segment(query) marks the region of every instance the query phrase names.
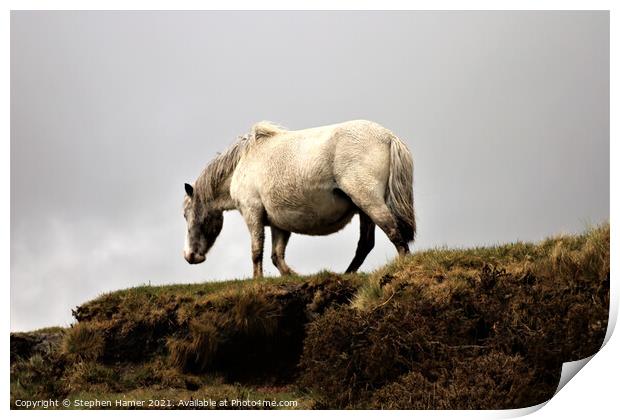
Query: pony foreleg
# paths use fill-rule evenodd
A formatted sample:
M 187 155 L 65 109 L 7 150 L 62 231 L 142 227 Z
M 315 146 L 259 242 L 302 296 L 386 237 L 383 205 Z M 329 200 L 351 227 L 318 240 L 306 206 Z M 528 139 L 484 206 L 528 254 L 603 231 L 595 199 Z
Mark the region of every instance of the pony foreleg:
M 259 278 L 263 277 L 263 258 L 264 236 L 264 229 L 262 226 L 259 231 L 258 228 L 256 231 L 251 233 L 252 251 L 253 273 L 253 278 Z
M 253 267 L 253 278 L 259 278 L 263 277 L 263 259 L 264 237 L 264 225 L 260 213 L 248 211 L 241 211 L 248 227 L 251 237 L 251 247 Z
M 274 226 L 271 226 L 272 246 L 272 253 L 271 258 L 273 263 L 277 268 L 282 276 L 287 275 L 292 275 L 297 274 L 285 263 L 285 251 L 291 232 L 282 230 Z
M 349 273 L 357 271 L 364 261 L 367 256 L 373 248 L 375 243 L 375 224 L 364 212 L 360 211 L 359 213 L 360 225 L 360 236 L 355 255 L 345 273 Z

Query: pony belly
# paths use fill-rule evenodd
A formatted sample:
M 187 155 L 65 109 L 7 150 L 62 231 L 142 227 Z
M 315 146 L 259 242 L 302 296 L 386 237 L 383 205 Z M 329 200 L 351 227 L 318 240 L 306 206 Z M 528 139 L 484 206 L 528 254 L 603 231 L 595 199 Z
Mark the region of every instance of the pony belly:
M 293 230 L 292 232 L 309 235 L 315 235 L 319 236 L 324 235 L 328 235 L 339 231 L 343 228 L 350 222 L 355 212 L 354 208 L 349 211 L 345 213 L 338 219 L 331 221 L 325 221 L 324 223 L 316 224 L 312 226 L 304 225 L 305 226 L 300 226 L 298 230 Z
M 350 200 L 341 197 L 330 192 L 314 194 L 311 200 L 297 206 L 279 206 L 273 211 L 267 210 L 267 214 L 270 224 L 284 230 L 296 233 L 310 235 L 326 235 L 337 232 L 349 223 L 356 211 L 356 208 Z

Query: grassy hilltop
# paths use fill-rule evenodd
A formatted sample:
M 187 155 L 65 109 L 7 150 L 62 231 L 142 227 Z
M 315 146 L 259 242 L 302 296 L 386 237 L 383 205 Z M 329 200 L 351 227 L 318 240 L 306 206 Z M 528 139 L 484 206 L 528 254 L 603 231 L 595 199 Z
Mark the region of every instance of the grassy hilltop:
M 519 408 L 549 400 L 558 385 L 562 363 L 590 356 L 602 346 L 608 319 L 610 268 L 610 227 L 607 223 L 576 236 L 559 236 L 536 244 L 524 243 L 469 249 L 440 249 L 419 252 L 396 261 L 371 274 L 342 275 L 325 272 L 314 275 L 187 285 L 145 286 L 105 294 L 73 310 L 77 322 L 68 329 L 54 328 L 11 335 L 11 407 L 17 409 L 16 400 L 56 399 L 113 401 L 122 400 L 161 400 L 164 407 L 192 400 L 236 401 L 243 400 L 296 401 L 296 408 L 483 409 Z

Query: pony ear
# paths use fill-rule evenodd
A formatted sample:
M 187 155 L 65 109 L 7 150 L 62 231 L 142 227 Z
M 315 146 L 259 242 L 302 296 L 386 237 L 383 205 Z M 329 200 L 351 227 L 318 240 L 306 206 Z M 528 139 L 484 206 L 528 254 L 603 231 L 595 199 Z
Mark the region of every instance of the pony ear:
M 194 196 L 193 195 L 194 190 L 192 186 L 190 184 L 186 183 L 184 185 L 186 194 L 190 197 Z

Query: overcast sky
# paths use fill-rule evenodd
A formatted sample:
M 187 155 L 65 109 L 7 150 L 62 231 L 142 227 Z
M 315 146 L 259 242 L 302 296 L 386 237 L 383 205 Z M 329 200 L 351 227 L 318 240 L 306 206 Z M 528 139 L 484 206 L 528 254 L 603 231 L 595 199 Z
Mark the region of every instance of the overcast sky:
M 272 120 L 294 130 L 360 118 L 377 121 L 404 139 L 414 155 L 418 238 L 412 250 L 438 246 L 465 246 L 538 239 L 558 232 L 577 232 L 609 218 L 609 14 L 605 12 L 17 12 L 11 14 L 11 330 L 26 330 L 52 325 L 69 325 L 71 308 L 104 292 L 138 285 L 197 282 L 251 276 L 249 233 L 237 212 L 225 214 L 224 230 L 203 264 L 190 267 L 182 257 L 185 225 L 181 210 L 184 182 L 192 182 L 208 162 L 258 120 Z M 290 266 L 302 273 L 345 269 L 354 253 L 358 227 L 356 218 L 345 230 L 327 237 L 292 236 L 287 255 Z M 377 230 L 377 244 L 361 269 L 369 271 L 394 258 L 396 252 L 383 233 Z M 266 257 L 266 274 L 277 273 Z M 265 255 L 270 255 L 270 241 L 267 235 Z

